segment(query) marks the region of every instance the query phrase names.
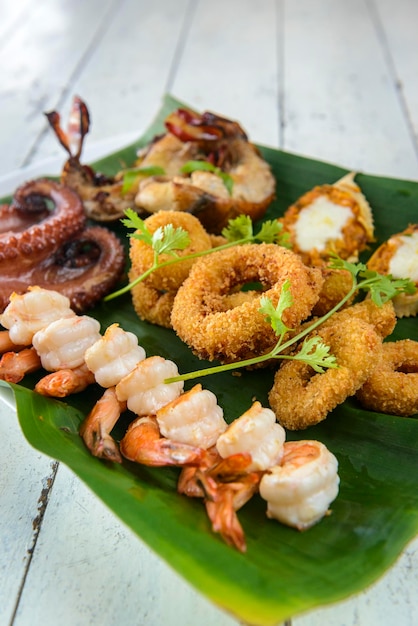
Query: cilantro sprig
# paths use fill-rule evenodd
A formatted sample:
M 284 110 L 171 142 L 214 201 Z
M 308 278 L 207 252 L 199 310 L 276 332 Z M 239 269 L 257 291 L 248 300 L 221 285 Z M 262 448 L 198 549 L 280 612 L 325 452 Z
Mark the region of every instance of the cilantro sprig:
M 195 171 L 205 171 L 216 174 L 220 178 L 224 184 L 230 196 L 232 195 L 234 182 L 231 176 L 220 168 L 207 161 L 199 160 L 192 160 L 185 163 L 180 169 L 181 173 L 192 173 Z
M 133 187 L 137 180 L 143 177 L 163 175 L 165 174 L 165 170 L 159 166 L 149 166 L 145 167 L 141 167 L 125 169 L 123 172 L 122 186 L 121 193 L 126 194 Z
M 247 367 L 275 359 L 300 360 L 310 365 L 317 372 L 322 374 L 325 369 L 338 367 L 335 357 L 330 353 L 328 345 L 324 343 L 320 337 L 305 338 L 327 320 L 358 292 L 365 291 L 369 293 L 372 300 L 376 305 L 381 306 L 394 297 L 402 293 L 413 294 L 416 290 L 414 283 L 408 279 L 397 279 L 389 275 L 382 275 L 374 271 L 368 270 L 366 265 L 360 263 L 354 264 L 334 256 L 330 258 L 329 267 L 349 271 L 352 278 L 352 287 L 344 297 L 327 313 L 304 327 L 303 331 L 292 335 L 292 330 L 285 325 L 282 318 L 284 310 L 292 305 L 293 300 L 290 291 L 290 285 L 288 281 L 284 282 L 276 308 L 267 296 L 263 296 L 260 300 L 260 313 L 264 314 L 278 338 L 274 347 L 268 352 L 258 356 L 240 361 L 203 369 L 166 379 L 165 384 L 182 380 L 189 380 L 204 376 Z M 301 344 L 300 350 L 293 354 L 286 354 L 289 348 Z
M 176 252 L 186 249 L 190 242 L 190 237 L 187 231 L 180 227 L 175 229 L 171 223 L 157 229 L 154 233 L 150 232 L 144 220 L 142 220 L 136 212 L 129 208 L 125 212 L 125 217 L 121 221 L 124 226 L 134 229 L 135 233 L 131 233 L 127 236 L 147 243 L 153 251 L 153 263 L 146 271 L 124 287 L 106 296 L 104 300 L 109 301 L 128 292 L 136 285 L 144 280 L 157 269 L 169 266 L 187 259 L 193 259 L 237 245 L 248 243 L 274 243 L 284 246 L 288 246 L 287 234 L 283 232 L 282 226 L 276 219 L 263 223 L 259 231 L 254 233 L 252 219 L 246 215 L 241 215 L 229 222 L 228 226 L 222 230 L 222 234 L 228 242 L 223 245 L 187 255 L 179 256 Z M 173 258 L 161 261 L 161 254 L 167 254 Z

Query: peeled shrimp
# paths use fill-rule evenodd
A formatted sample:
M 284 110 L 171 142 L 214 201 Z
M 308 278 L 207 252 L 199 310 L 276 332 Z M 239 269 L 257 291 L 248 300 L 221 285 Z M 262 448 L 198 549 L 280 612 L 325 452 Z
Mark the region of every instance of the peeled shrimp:
M 207 449 L 215 444 L 218 438 L 227 428 L 227 424 L 223 416 L 223 410 L 217 403 L 217 398 L 211 391 L 204 389 L 198 383 L 190 390 L 164 406 L 157 411 L 156 416 L 159 427 L 164 436 L 173 440 Z
M 35 333 L 45 327 L 53 321 L 76 316 L 75 312 L 70 307 L 70 302 L 68 298 L 55 291 L 42 288 L 36 286 L 32 286 L 22 295 L 14 293 L 10 296 L 10 302 L 4 311 L 0 316 L 0 323 L 4 328 L 8 329 L 8 335 L 10 342 L 8 349 L 12 349 L 13 344 L 20 346 L 28 346 L 32 344 L 32 340 Z
M 87 316 L 75 316 L 71 318 L 57 320 L 34 334 L 32 342 L 34 347 L 40 356 L 43 368 L 49 371 L 56 371 L 61 369 L 74 368 L 78 367 L 84 363 L 84 355 L 87 348 L 100 338 L 100 323 L 94 318 Z
M 280 462 L 283 455 L 283 446 L 286 435 L 284 428 L 276 422 L 275 414 L 269 408 L 263 408 L 259 402 L 254 402 L 251 408 L 229 425 L 226 431 L 217 438 L 216 446 L 219 453 L 223 458 L 239 453 L 247 453 L 251 454 L 252 461 L 248 471 L 257 471 L 264 470 Z
M 123 455 L 130 460 L 149 466 L 172 466 L 199 465 L 202 459 L 205 455 L 205 451 L 201 448 L 172 440 L 161 436 L 157 421 L 154 417 L 148 416 L 146 417 L 140 417 L 130 424 L 126 433 L 120 443 L 120 448 Z
M 115 323 L 108 327 L 103 336 L 99 339 L 86 350 L 84 357 L 87 366 L 94 374 L 95 379 L 98 384 L 106 388 L 114 386 L 118 383 L 135 368 L 135 366 L 145 358 L 146 354 L 144 349 L 138 345 L 138 339 L 133 333 L 125 331 Z
M 288 442 L 284 443 L 284 454 L 280 463 L 266 472 L 260 482 L 259 489 L 261 497 L 267 501 L 267 516 L 299 530 L 305 530 L 316 523 L 329 512 L 329 505 L 337 496 L 339 487 L 338 464 L 336 457 L 320 441 L 303 441 Z
M 116 385 L 116 395 L 120 401 L 127 401 L 128 408 L 138 416 L 153 415 L 166 404 L 177 398 L 181 394 L 184 385 L 183 381 L 168 384 L 164 383 L 165 379 L 178 375 L 178 370 L 175 363 L 160 356 L 153 356 L 145 359 L 136 365 L 136 367 Z
M 55 321 L 36 333 L 33 338 L 33 346 L 38 354 L 43 368 L 54 373 L 44 377 L 37 384 L 34 390 L 43 395 L 57 397 L 65 397 L 73 393 L 81 391 L 94 382 L 94 375 L 87 367 L 84 360 L 84 356 L 86 349 L 100 338 L 100 323 L 90 316 L 74 316 L 74 317 Z

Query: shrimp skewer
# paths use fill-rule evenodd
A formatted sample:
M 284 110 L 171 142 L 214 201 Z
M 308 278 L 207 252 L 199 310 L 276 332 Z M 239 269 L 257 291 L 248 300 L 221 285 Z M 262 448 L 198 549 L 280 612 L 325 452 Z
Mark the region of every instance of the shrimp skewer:
M 76 316 L 75 312 L 70 307 L 70 302 L 67 297 L 55 291 L 46 289 L 36 286 L 31 286 L 25 294 L 13 293 L 10 297 L 8 305 L 0 316 L 0 323 L 6 330 L 2 332 L 2 352 L 13 349 L 13 346 L 30 346 L 35 333 L 44 328 L 50 323 L 57 320 Z
M 162 437 L 155 417 L 148 416 L 146 417 L 140 417 L 130 424 L 126 433 L 120 443 L 120 448 L 123 455 L 128 459 L 144 465 L 157 467 L 166 466 L 172 466 L 199 465 L 205 454 L 205 449 Z
M 84 356 L 86 349 L 100 338 L 100 323 L 95 319 L 88 316 L 74 316 L 74 317 L 55 321 L 36 333 L 33 338 L 33 345 L 40 357 L 43 368 L 53 373 L 43 378 L 37 383 L 35 390 L 42 395 L 57 397 L 64 397 L 83 390 L 94 381 L 94 375 L 85 364 Z
M 100 385 L 105 388 L 105 392 L 84 420 L 80 428 L 80 433 L 87 447 L 94 456 L 121 463 L 122 459 L 116 442 L 110 434 L 121 414 L 127 407 L 126 400 L 121 400 L 117 397 L 116 385 L 135 369 L 138 364 L 146 358 L 145 350 L 138 343 L 137 337 L 132 333 L 123 330 L 115 323 L 108 327 L 103 336 L 90 346 L 86 351 L 84 355 L 85 364 L 94 380 Z
M 203 390 L 199 383 L 189 391 L 180 395 L 167 403 L 162 403 L 153 416 L 147 415 L 136 420 L 129 428 L 120 445 L 122 454 L 128 458 L 144 464 L 171 465 L 201 465 L 206 462 L 208 456 L 206 450 L 214 444 L 219 434 L 225 430 L 227 425 L 223 417 L 223 411 L 217 404 L 216 396 L 212 392 Z M 154 389 L 154 393 L 161 386 L 160 382 Z M 149 406 L 149 398 L 147 398 L 146 406 Z M 136 408 L 141 410 L 141 405 Z
M 284 443 L 284 455 L 281 463 L 267 471 L 262 478 L 260 484 L 260 496 L 267 501 L 267 516 L 299 530 L 304 530 L 315 524 L 325 515 L 329 514 L 329 505 L 337 496 L 339 484 L 338 469 L 338 462 L 334 455 L 319 441 L 302 440 Z

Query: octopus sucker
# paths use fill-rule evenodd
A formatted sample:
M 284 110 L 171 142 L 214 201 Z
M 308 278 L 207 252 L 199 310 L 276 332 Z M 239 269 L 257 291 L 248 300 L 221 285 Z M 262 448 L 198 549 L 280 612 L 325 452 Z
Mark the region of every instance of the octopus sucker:
M 86 217 L 81 200 L 73 190 L 58 182 L 46 178 L 26 182 L 16 190 L 11 204 L 0 206 L 0 312 L 5 310 L 13 293 L 23 294 L 33 285 L 57 291 L 68 297 L 74 310 L 78 313 L 94 306 L 113 288 L 121 276 L 125 265 L 125 253 L 121 243 L 114 233 L 100 226 L 86 227 Z
M 38 179 L 26 183 L 17 189 L 10 205 L 2 205 L 0 211 L 0 273 L 7 275 L 19 276 L 28 268 L 32 268 L 50 254 L 51 249 L 58 247 L 82 229 L 85 223 L 85 216 L 83 206 L 80 199 L 74 191 L 54 181 L 46 179 Z M 53 205 L 51 210 L 48 206 L 48 202 Z

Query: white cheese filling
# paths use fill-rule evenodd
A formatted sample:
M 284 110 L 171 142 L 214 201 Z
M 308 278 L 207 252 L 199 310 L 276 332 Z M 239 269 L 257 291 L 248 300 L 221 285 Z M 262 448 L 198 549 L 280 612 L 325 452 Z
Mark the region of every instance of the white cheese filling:
M 350 208 L 333 203 L 323 196 L 320 196 L 300 212 L 299 218 L 295 225 L 295 232 L 296 242 L 301 251 L 307 252 L 313 249 L 320 251 L 326 249 L 328 242 L 342 238 L 342 229 L 353 215 Z
M 409 236 L 404 235 L 400 237 L 401 244 L 396 251 L 390 261 L 389 266 L 389 273 L 393 275 L 396 278 L 408 278 L 417 284 L 418 280 L 418 232 L 415 232 Z

